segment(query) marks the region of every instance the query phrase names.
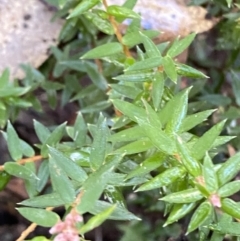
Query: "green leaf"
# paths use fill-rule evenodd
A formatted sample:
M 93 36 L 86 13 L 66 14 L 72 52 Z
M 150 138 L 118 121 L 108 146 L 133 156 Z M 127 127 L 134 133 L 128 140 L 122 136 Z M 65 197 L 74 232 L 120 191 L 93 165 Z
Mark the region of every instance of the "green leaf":
M 39 180 L 37 176 L 36 176 L 34 172 L 33 172 L 28 168 L 17 163 L 11 162 L 6 162 L 4 165 L 4 170 L 11 175 L 21 178 L 31 181 Z
M 39 168 L 38 167 L 38 171 L 37 175 L 39 179 L 39 182 L 37 184 L 37 191 L 40 193 L 43 189 L 47 183 L 49 179 L 49 173 L 48 160 L 44 160 L 41 164 Z
M 215 140 L 220 134 L 221 133 L 226 121 L 227 120 L 224 120 L 219 123 L 213 126 L 211 129 L 204 133 L 204 135 L 199 138 L 192 147 L 191 150 L 192 156 L 197 160 L 201 160 L 204 156 L 206 152 L 210 150 Z
M 149 123 L 144 120 L 140 119 L 138 119 L 138 123 L 140 127 L 141 127 L 145 134 L 150 140 L 154 146 L 165 153 L 172 155 L 175 152 L 176 148 L 174 141 L 164 132 L 159 128 L 156 128 Z
M 22 140 L 20 140 L 20 144 L 22 151 L 23 155 L 29 157 L 31 157 L 35 155 L 35 152 L 33 148 L 26 142 Z
M 238 73 L 235 71 L 231 70 L 232 80 L 232 88 L 236 101 L 237 105 L 240 106 L 240 88 L 239 73 Z
M 200 112 L 190 115 L 185 118 L 180 126 L 179 131 L 179 133 L 182 133 L 192 129 L 193 128 L 199 124 L 200 124 L 206 120 L 208 116 L 209 116 L 215 111 L 217 111 L 214 109 L 212 110 L 208 110 Z
M 196 35 L 196 33 L 193 33 L 180 40 L 177 39 L 171 46 L 168 51 L 167 54 L 168 55 L 173 58 L 180 54 L 181 53 L 186 49 L 187 49 L 194 39 Z
M 65 156 L 62 153 L 55 149 L 51 147 L 49 147 L 49 154 L 52 159 L 54 159 L 55 163 L 68 175 L 68 177 L 81 183 L 87 179 L 87 175 L 85 171 L 73 161 Z
M 121 221 L 128 220 L 126 221 L 133 220 L 140 220 L 140 219 L 121 206 L 117 205 L 113 211 L 108 218 L 108 219 L 115 220 L 123 220 Z M 107 202 L 98 200 L 99 201 L 96 201 L 94 205 L 89 209 L 89 212 L 94 215 L 101 213 L 104 210 L 112 206 L 113 205 Z
M 228 234 L 232 236 L 240 236 L 240 223 L 238 222 L 218 222 L 220 223 L 216 224 L 209 225 L 209 228 L 220 233 L 225 235 Z M 214 239 L 213 241 L 215 241 Z M 221 239 L 220 241 L 222 241 Z
M 116 142 L 127 142 L 137 140 L 142 138 L 145 137 L 145 136 L 140 127 L 139 126 L 136 126 L 129 128 L 125 130 L 120 131 L 112 135 L 108 138 L 108 141 L 115 143 Z
M 191 156 L 189 151 L 187 147 L 184 144 L 180 138 L 181 137 L 178 137 L 176 143 L 178 151 L 179 152 L 181 157 L 181 161 L 185 167 L 192 176 L 197 177 L 201 175 L 201 167 L 198 161 Z
M 111 84 L 110 87 L 115 91 L 126 97 L 131 98 L 129 99 L 133 99 L 137 98 L 142 91 L 142 90 L 138 88 L 135 86 L 133 86 L 135 87 L 126 85 L 118 84 Z
M 73 10 L 67 18 L 67 19 L 71 18 L 76 17 L 87 11 L 92 8 L 100 2 L 100 0 L 84 0 L 80 2 Z
M 53 226 L 60 220 L 59 216 L 55 213 L 54 212 L 42 209 L 34 208 L 16 208 L 20 214 L 30 221 L 44 227 L 51 227 Z
M 232 4 L 232 0 L 226 0 L 227 3 L 229 8 L 230 8 Z
M 86 106 L 86 107 L 81 109 L 81 112 L 84 113 L 88 113 L 97 112 L 95 111 L 100 112 L 110 107 L 111 105 L 111 101 L 110 103 L 107 99 L 107 101 L 103 101 L 97 102 L 91 105 Z
M 54 146 L 59 143 L 59 142 L 62 138 L 65 130 L 66 124 L 66 122 L 56 127 L 52 133 L 50 135 L 45 141 L 43 144 L 44 144 L 41 149 L 41 155 L 45 157 L 46 155 L 47 157 L 48 151 L 48 146 Z
M 82 59 L 95 59 L 102 58 L 117 54 L 122 52 L 123 51 L 122 46 L 120 43 L 116 42 L 110 42 L 112 43 L 107 43 L 100 46 L 96 47 L 93 49 L 84 54 L 81 58 Z
M 39 122 L 35 120 L 34 121 L 34 129 L 38 137 L 41 142 L 41 143 L 45 143 L 47 139 L 48 139 L 51 134 L 51 133 L 48 128 L 47 128 Z
M 128 32 L 124 35 L 122 39 L 122 43 L 127 46 L 132 47 L 137 45 L 143 42 L 141 33 L 137 30 L 137 31 Z M 156 37 L 159 36 L 159 31 L 153 30 L 142 30 L 141 32 L 146 36 L 151 39 Z
M 119 100 L 115 99 L 117 100 L 112 100 L 113 103 L 116 108 L 122 113 L 127 116 L 131 119 L 136 122 L 138 117 L 138 119 L 144 118 L 146 114 L 144 109 L 137 106 L 135 106 L 135 105 L 125 101 Z
M 77 117 L 74 124 L 74 135 L 73 139 L 76 147 L 81 147 L 85 144 L 87 133 L 87 126 L 81 113 L 82 112 L 78 112 Z
M 218 171 L 217 172 L 218 179 L 219 185 L 220 187 L 228 182 L 234 178 L 240 170 L 240 152 L 230 158 L 224 163 L 222 165 Z
M 113 152 L 115 154 L 119 154 L 124 153 L 126 155 L 136 154 L 142 152 L 146 151 L 154 147 L 151 141 L 145 138 L 146 139 L 141 139 L 130 143 L 118 149 Z
M 230 199 L 226 198 L 221 201 L 221 210 L 226 213 L 235 218 L 240 219 L 240 207 L 237 203 Z
M 213 212 L 213 208 L 211 204 L 207 201 L 202 203 L 201 204 L 196 210 L 191 218 L 190 222 L 188 226 L 187 233 L 188 234 L 196 229 L 202 225 L 209 217 L 212 213 Z
M 106 85 L 108 84 L 106 79 L 105 78 L 101 73 L 95 64 L 92 63 L 88 61 L 85 61 L 84 64 L 87 73 L 90 78 L 95 85 L 100 89 L 104 91 L 106 91 L 108 86 Z
M 68 179 L 67 175 L 63 169 L 58 165 L 54 159 L 50 157 L 49 162 L 49 168 L 52 185 L 54 190 L 58 193 L 65 204 L 70 204 L 74 201 L 75 197 L 75 191 L 72 182 Z
M 126 74 L 128 72 L 135 71 L 152 70 L 153 68 L 157 68 L 158 67 L 162 64 L 162 60 L 161 56 L 157 56 L 159 57 L 152 57 L 135 63 L 126 69 L 125 70 Z
M 159 72 L 157 72 L 154 77 L 153 79 L 152 86 L 152 91 L 151 93 L 153 104 L 155 111 L 158 111 L 162 98 L 164 90 L 164 87 L 165 81 L 163 73 Z
M 140 32 L 141 38 L 142 38 L 142 42 L 144 46 L 146 53 L 149 58 L 156 57 L 161 57 L 161 54 L 159 50 L 152 40 L 145 35 L 142 33 L 144 32 Z
M 171 203 L 190 203 L 198 201 L 202 199 L 203 197 L 200 191 L 194 188 L 190 188 L 192 189 L 189 189 L 182 191 L 169 194 L 166 196 L 160 199 L 160 200 Z
M 33 180 L 29 180 L 25 179 L 24 181 L 25 185 L 25 188 L 27 192 L 29 197 L 33 197 L 39 194 L 37 190 L 38 182 L 41 180 L 37 179 Z M 27 163 L 25 163 L 25 167 L 29 169 L 32 173 L 36 174 L 36 168 L 35 163 L 31 162 Z
M 136 73 L 132 73 L 121 75 L 118 76 L 113 78 L 113 79 L 121 81 L 132 82 L 143 82 L 152 81 L 152 80 L 154 77 L 154 73 L 152 72 L 138 72 Z
M 214 166 L 210 157 L 208 153 L 206 153 L 204 160 L 204 162 L 202 168 L 203 176 L 204 178 L 205 186 L 209 193 L 215 193 L 218 189 L 218 179 L 214 169 Z
M 177 83 L 177 72 L 174 61 L 173 61 L 171 57 L 167 55 L 168 56 L 163 57 L 162 62 L 163 60 L 163 65 L 164 71 L 170 80 L 171 80 L 175 83 Z
M 159 118 L 157 114 L 148 103 L 146 100 L 142 99 L 142 101 L 146 110 L 147 122 L 148 120 L 149 124 L 156 128 L 162 129 L 162 125 Z
M 210 78 L 207 76 L 203 73 L 202 72 L 195 69 L 187 65 L 181 64 L 177 64 L 176 66 L 176 70 L 178 75 L 187 77 L 196 78 Z
M 126 18 L 139 19 L 141 18 L 139 14 L 136 13 L 130 9 L 122 6 L 114 5 L 112 5 L 107 7 L 107 12 L 108 14 L 113 16 L 116 17 Z
M 163 227 L 164 227 L 177 221 L 188 214 L 191 211 L 195 208 L 197 204 L 193 202 L 194 203 L 182 204 L 174 204 L 174 205 L 168 217 L 166 222 L 164 223 Z
M 114 33 L 114 29 L 112 25 L 111 24 L 108 19 L 104 19 L 97 14 L 92 12 L 88 12 L 84 14 L 85 17 L 94 24 L 97 28 L 98 29 L 102 32 L 109 35 L 113 35 Z M 105 11 L 104 13 L 107 15 L 107 14 Z
M 83 183 L 82 189 L 83 195 L 80 203 L 77 207 L 78 212 L 82 214 L 90 210 L 95 203 L 101 195 L 111 177 L 111 176 L 107 174 L 113 171 L 113 170 L 119 163 L 122 159 L 123 156 L 113 156 L 104 164 L 96 171 L 89 175 L 88 179 Z
M 144 191 L 159 188 L 165 186 L 167 186 L 173 183 L 178 179 L 182 179 L 186 172 L 185 168 L 178 166 L 168 169 L 159 175 L 158 175 L 149 181 L 140 186 L 136 191 L 136 192 L 140 191 Z
M 91 148 L 90 159 L 90 164 L 93 171 L 97 170 L 103 163 L 105 159 L 107 144 L 107 140 L 109 132 L 106 121 L 107 120 L 103 119 L 100 115 L 97 125 L 97 132 L 94 134 L 93 139 L 93 143 Z
M 54 192 L 52 193 L 43 195 L 35 197 L 28 199 L 25 200 L 18 204 L 20 204 L 26 206 L 34 207 L 45 208 L 50 206 L 53 207 L 57 207 L 62 206 L 66 203 L 61 199 L 61 197 L 58 192 Z
M 86 233 L 102 224 L 105 220 L 109 217 L 116 207 L 116 205 L 112 205 L 112 206 L 108 208 L 100 213 L 89 219 L 87 223 L 81 227 L 79 232 L 82 234 Z
M 6 172 L 5 171 L 1 171 L 0 174 L 0 191 L 3 190 L 11 178 L 11 176 Z
M 138 166 L 137 167 L 137 168 L 132 171 L 127 175 L 126 179 L 128 179 L 139 176 L 144 176 L 150 172 L 161 166 L 166 159 L 166 155 L 161 152 L 158 152 L 156 153 L 145 160 Z
M 189 95 L 190 88 L 187 89 L 183 91 L 181 91 L 177 98 L 173 98 L 171 107 L 171 112 L 173 113 L 168 121 L 167 125 L 166 126 L 166 133 L 171 133 L 169 134 L 177 133 L 186 115 L 188 106 L 188 93 Z
M 17 133 L 16 132 L 14 128 L 10 122 L 11 121 L 8 121 L 7 130 L 7 143 L 9 152 L 12 158 L 16 161 L 22 158 L 23 155 L 22 154 L 21 143 Z
M 10 76 L 10 72 L 8 68 L 6 69 L 2 72 L 2 74 L 0 78 L 0 89 L 1 89 L 8 86 L 10 82 L 9 80 Z
M 227 197 L 232 195 L 240 191 L 240 180 L 238 180 L 236 181 L 230 182 L 221 187 L 218 191 L 219 192 L 217 192 L 220 197 Z

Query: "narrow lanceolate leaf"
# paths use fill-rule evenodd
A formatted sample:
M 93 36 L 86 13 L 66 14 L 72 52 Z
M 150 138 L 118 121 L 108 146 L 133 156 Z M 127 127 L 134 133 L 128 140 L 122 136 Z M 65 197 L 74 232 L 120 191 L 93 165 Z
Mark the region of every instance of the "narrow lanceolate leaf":
M 214 169 L 214 166 L 210 157 L 208 153 L 206 153 L 204 160 L 204 162 L 202 168 L 205 185 L 205 186 L 209 193 L 215 193 L 217 191 L 218 187 L 218 179 L 216 173 Z
M 11 121 L 8 121 L 7 130 L 7 143 L 9 152 L 12 158 L 16 161 L 22 158 L 22 152 L 20 140 L 14 128 L 10 122 Z
M 153 104 L 155 110 L 156 112 L 159 108 L 162 98 L 164 90 L 164 85 L 165 81 L 163 73 L 159 72 L 157 72 L 154 77 L 153 79 L 152 86 L 152 93 L 151 93 Z
M 218 191 L 218 195 L 223 198 L 223 197 L 227 197 L 232 195 L 240 191 L 240 180 L 238 180 L 236 181 L 230 182 L 221 187 Z
M 94 85 L 100 89 L 101 90 L 106 91 L 107 89 L 107 81 L 104 76 L 100 73 L 96 64 L 92 63 L 89 61 L 85 61 L 84 64 L 84 66 L 88 75 L 92 81 Z
M 200 191 L 194 188 L 190 188 L 192 189 L 189 189 L 182 191 L 170 194 L 160 199 L 160 200 L 171 203 L 190 203 L 195 202 L 202 199 L 203 197 Z
M 145 101 L 144 99 L 142 100 L 146 110 L 146 114 L 148 122 L 154 127 L 157 128 L 161 129 L 162 127 L 162 125 L 159 118 L 157 114 L 147 102 L 148 101 Z
M 218 224 L 214 224 L 210 225 L 209 226 L 210 229 L 215 231 L 221 234 L 224 234 L 223 238 L 226 234 L 233 236 L 240 236 L 240 223 L 238 222 L 219 222 Z M 222 241 L 222 239 L 220 240 L 221 239 L 217 240 L 216 241 Z M 210 241 L 215 241 L 215 240 L 210 239 L 212 240 Z
M 49 153 L 51 157 L 52 158 L 53 158 L 55 162 L 60 168 L 66 172 L 66 173 L 70 178 L 79 182 L 82 182 L 86 180 L 87 179 L 87 175 L 85 171 L 73 161 L 62 154 L 62 153 L 55 149 L 51 147 L 49 147 Z
M 209 115 L 210 116 L 215 110 L 215 109 L 213 110 L 208 110 L 193 114 L 186 117 L 183 121 L 180 127 L 179 131 L 180 133 L 185 132 L 192 129 L 192 128 L 205 121 Z
M 142 176 L 147 174 L 154 170 L 162 165 L 166 158 L 166 156 L 164 153 L 160 152 L 159 152 L 155 154 L 143 161 L 137 168 L 132 171 L 127 175 L 126 179 L 129 179 L 138 176 Z
M 158 175 L 146 183 L 145 183 L 139 187 L 136 191 L 144 191 L 159 188 L 165 186 L 167 186 L 173 183 L 178 179 L 184 178 L 183 177 L 186 172 L 185 168 L 183 167 L 177 166 L 169 169 Z
M 132 10 L 128 8 L 116 5 L 112 5 L 107 8 L 107 12 L 108 14 L 116 17 L 127 18 L 139 19 L 141 18 L 139 14 L 138 14 Z
M 204 157 L 205 153 L 211 149 L 213 144 L 215 140 L 220 134 L 222 131 L 225 124 L 226 120 L 224 120 L 219 123 L 215 125 L 196 141 L 192 148 L 192 155 L 196 160 L 200 160 Z
M 166 126 L 166 132 L 171 134 L 173 133 L 177 133 L 186 115 L 188 106 L 188 96 L 190 89 L 191 88 L 185 89 L 187 90 L 182 91 L 180 95 L 178 95 L 178 98 L 174 98 L 175 101 L 174 102 L 172 106 L 172 110 L 171 110 L 173 114 L 172 114 L 171 118 L 168 122 Z
M 193 33 L 180 40 L 176 40 L 169 49 L 167 53 L 167 54 L 173 58 L 174 57 L 175 57 L 181 53 L 186 49 L 187 49 L 190 44 L 191 44 L 194 39 L 196 35 L 197 34 Z
M 151 70 L 151 69 L 159 67 L 162 63 L 162 59 L 159 55 L 158 57 L 154 57 L 143 60 L 139 62 L 137 62 L 132 65 L 125 70 L 125 72 L 134 71 Z
M 176 151 L 176 147 L 174 141 L 163 131 L 159 128 L 154 127 L 149 123 L 141 119 L 138 119 L 137 121 L 140 127 L 141 127 L 145 134 L 150 140 L 155 147 L 167 154 L 173 155 L 172 154 Z
M 187 147 L 185 146 L 180 137 L 178 137 L 176 143 L 177 148 L 179 153 L 180 153 L 181 159 L 181 161 L 185 167 L 192 176 L 197 177 L 201 175 L 201 167 L 198 161 L 191 156 Z
M 235 218 L 240 219 L 240 207 L 237 203 L 230 199 L 226 198 L 221 201 L 221 210 L 226 213 Z
M 121 52 L 123 51 L 121 44 L 117 42 L 110 42 L 112 43 L 107 43 L 100 46 L 96 47 L 93 49 L 84 54 L 81 58 L 82 59 L 95 59 L 107 57 Z
M 164 223 L 164 227 L 177 221 L 182 218 L 195 208 L 197 204 L 193 202 L 194 203 L 180 204 L 175 204 L 172 209 L 168 217 L 166 222 Z
M 119 156 L 114 156 L 109 159 L 111 160 L 109 160 L 96 171 L 92 173 L 84 183 L 82 187 L 83 197 L 82 195 L 81 201 L 77 207 L 78 212 L 82 214 L 90 210 L 91 208 L 102 194 L 107 184 L 107 182 L 111 179 L 111 175 L 107 175 L 112 172 L 122 159 L 123 155 L 117 155 Z
M 159 50 L 152 40 L 145 35 L 141 32 L 140 33 L 140 34 L 142 38 L 142 42 L 146 51 L 147 55 L 149 58 L 153 57 L 157 57 L 161 56 L 161 54 Z
M 30 221 L 44 227 L 51 227 L 55 225 L 60 219 L 59 216 L 55 213 L 54 212 L 43 209 L 33 208 L 17 208 L 20 214 Z
M 107 125 L 106 120 L 101 118 L 100 117 L 97 126 L 97 131 L 93 137 L 93 142 L 90 155 L 90 163 L 91 167 L 93 170 L 97 170 L 103 163 L 105 159 L 107 144 L 107 139 L 109 131 Z
M 134 105 L 128 102 L 120 100 L 112 100 L 113 103 L 116 108 L 122 113 L 127 116 L 132 120 L 136 122 L 138 117 L 138 119 L 145 118 L 146 120 L 146 113 L 144 109 Z
M 99 0 L 84 0 L 82 1 L 75 7 L 71 13 L 67 18 L 68 19 L 74 17 L 80 16 L 83 13 L 90 9 L 96 5 L 101 1 Z
M 41 143 L 45 143 L 47 139 L 48 139 L 51 134 L 51 133 L 48 128 L 47 128 L 42 124 L 39 122 L 35 120 L 33 121 L 34 127 L 34 129 L 38 137 L 41 142 Z
M 197 208 L 192 217 L 188 226 L 187 234 L 193 231 L 199 227 L 209 218 L 212 213 L 213 209 L 211 204 L 207 201 L 205 202 L 204 202 Z
M 221 186 L 233 179 L 237 174 L 240 170 L 240 152 L 230 158 L 223 164 L 222 164 L 221 168 L 217 171 L 218 180 L 219 184 L 219 186 Z
M 126 155 L 136 154 L 142 152 L 146 151 L 154 147 L 153 143 L 148 139 L 144 138 L 130 143 L 114 151 L 114 154 L 120 154 L 124 153 Z
M 74 134 L 73 138 L 74 140 L 75 146 L 80 147 L 81 147 L 85 144 L 87 133 L 87 126 L 83 117 L 80 111 L 77 116 L 76 120 L 74 124 Z
M 33 172 L 28 168 L 24 166 L 17 163 L 11 162 L 6 162 L 4 165 L 4 170 L 11 175 L 21 178 L 31 181 L 37 181 L 39 180 L 37 176 L 36 176 L 34 172 Z
M 75 197 L 75 191 L 72 183 L 67 176 L 67 175 L 63 169 L 59 166 L 57 164 L 53 158 L 50 158 L 49 161 L 49 168 L 51 180 L 53 187 L 54 190 L 59 194 L 61 198 L 65 203 L 66 204 L 70 204 L 74 201 Z
M 176 68 L 174 62 L 170 56 L 167 56 L 163 57 L 163 67 L 165 72 L 169 79 L 173 81 L 175 84 L 177 81 L 177 73 Z
M 116 133 L 112 135 L 108 138 L 108 141 L 113 142 L 127 142 L 141 139 L 141 138 L 145 137 L 145 134 L 144 134 L 139 126 L 135 126 L 130 128 L 129 128 L 122 131 Z
M 59 194 L 57 192 L 53 192 L 53 193 L 42 195 L 28 199 L 25 200 L 18 204 L 20 204 L 26 206 L 34 207 L 45 208 L 50 206 L 51 207 L 56 207 L 63 206 L 65 203 L 61 198 Z
M 62 138 L 65 130 L 66 122 L 64 122 L 64 123 L 56 127 L 49 137 L 47 139 L 41 149 L 41 153 L 43 157 L 47 156 L 48 152 L 48 145 L 51 146 L 55 146 Z
M 177 74 L 181 76 L 189 77 L 194 78 L 208 78 L 208 76 L 207 76 L 201 72 L 189 66 L 182 64 L 178 64 L 176 67 Z
M 112 205 L 112 206 L 108 208 L 100 213 L 89 219 L 87 223 L 80 228 L 80 233 L 83 234 L 99 226 L 100 225 L 109 217 L 116 207 L 116 205 Z
M 108 218 L 108 219 L 115 220 L 138 220 L 139 222 L 140 218 L 131 213 L 126 209 L 122 206 L 117 205 L 113 211 Z M 89 210 L 90 213 L 95 215 L 98 214 L 103 211 L 112 206 L 112 204 L 107 202 L 98 200 L 95 203 Z

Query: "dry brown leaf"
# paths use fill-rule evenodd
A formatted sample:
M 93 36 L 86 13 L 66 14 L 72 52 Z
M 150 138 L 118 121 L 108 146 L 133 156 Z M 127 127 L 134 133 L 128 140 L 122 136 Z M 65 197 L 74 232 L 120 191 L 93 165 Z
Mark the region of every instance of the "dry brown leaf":
M 4 68 L 9 67 L 11 72 L 11 76 L 17 78 L 23 78 L 25 73 L 19 68 L 19 64 L 26 63 L 38 68 L 49 56 L 48 50 L 50 46 L 55 45 L 62 26 L 62 21 L 58 20 L 58 21 L 51 22 L 51 20 L 53 13 L 49 11 L 47 6 L 39 0 L 0 0 L 0 56 L 1 54 L 0 63 L 0 72 L 2 72 Z
M 134 10 L 139 13 L 142 17 L 142 27 L 146 29 L 154 29 L 159 30 L 163 32 L 160 37 L 160 41 L 170 40 L 179 36 L 185 36 L 192 32 L 201 33 L 209 30 L 216 24 L 217 20 L 215 19 L 210 20 L 205 18 L 207 13 L 206 9 L 198 6 L 186 6 L 188 0 L 154 0 L 150 1 L 142 0 L 138 0 Z M 115 4 L 120 5 L 124 3 L 124 0 L 109 0 L 107 4 Z

